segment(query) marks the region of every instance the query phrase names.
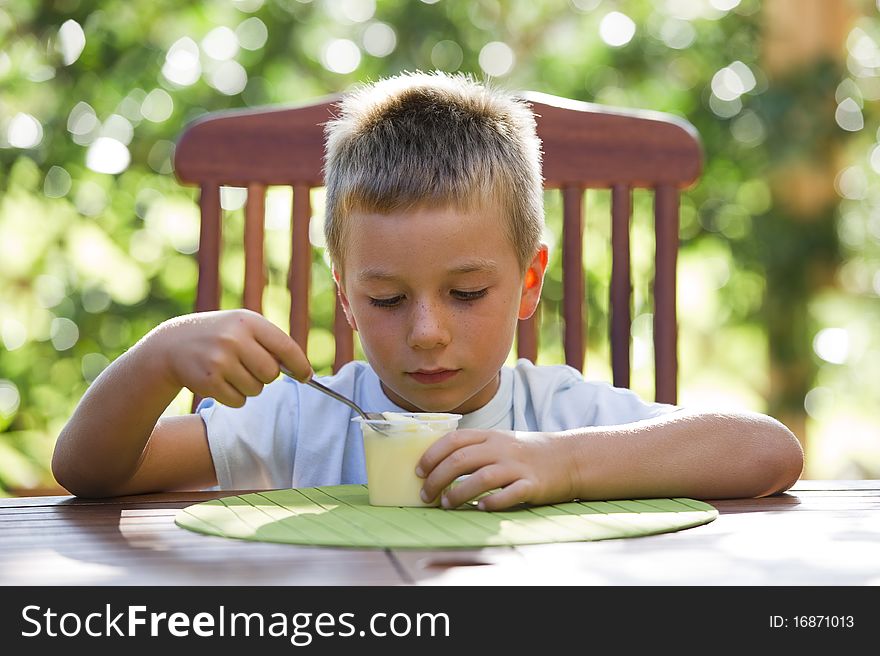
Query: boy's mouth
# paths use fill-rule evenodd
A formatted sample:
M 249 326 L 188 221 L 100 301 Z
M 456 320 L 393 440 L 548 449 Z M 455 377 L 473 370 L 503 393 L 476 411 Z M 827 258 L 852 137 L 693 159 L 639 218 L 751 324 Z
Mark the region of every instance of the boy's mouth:
M 416 382 L 423 384 L 438 384 L 446 381 L 455 376 L 460 370 L 437 369 L 432 370 L 419 370 L 407 372 Z

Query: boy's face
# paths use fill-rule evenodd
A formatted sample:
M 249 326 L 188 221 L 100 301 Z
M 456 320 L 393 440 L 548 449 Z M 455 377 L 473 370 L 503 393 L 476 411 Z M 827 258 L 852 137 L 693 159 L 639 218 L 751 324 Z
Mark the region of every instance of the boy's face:
M 505 233 L 503 218 L 496 209 L 462 210 L 450 207 L 429 207 L 384 214 L 364 212 L 350 215 L 339 293 L 350 323 L 359 333 L 364 353 L 383 383 L 384 390 L 393 402 L 410 411 L 472 412 L 486 404 L 498 390 L 499 372 L 509 354 L 518 318 L 530 317 L 538 302 L 546 259 L 546 247 L 542 247 L 529 268 L 534 273 L 523 276 L 513 247 Z

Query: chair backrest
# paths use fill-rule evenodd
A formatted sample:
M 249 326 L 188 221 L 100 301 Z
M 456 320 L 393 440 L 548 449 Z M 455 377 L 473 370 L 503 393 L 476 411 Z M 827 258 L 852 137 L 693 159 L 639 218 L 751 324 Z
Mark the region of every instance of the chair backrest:
M 544 151 L 543 168 L 546 188 L 561 189 L 563 204 L 562 264 L 563 268 L 563 340 L 566 363 L 583 371 L 586 347 L 583 242 L 584 190 L 610 188 L 612 268 L 610 286 L 610 338 L 614 386 L 630 386 L 631 295 L 630 232 L 633 189 L 648 189 L 654 192 L 655 251 L 653 332 L 655 365 L 655 399 L 673 404 L 677 397 L 676 269 L 679 222 L 679 193 L 697 180 L 703 163 L 697 131 L 687 121 L 667 114 L 619 109 L 530 92 L 521 95 L 532 105 Z M 180 183 L 199 186 L 201 215 L 196 312 L 220 308 L 219 266 L 222 234 L 221 186 L 247 187 L 244 234 L 245 276 L 242 306 L 260 312 L 265 282 L 263 240 L 266 187 L 284 185 L 293 187 L 292 246 L 287 285 L 291 293 L 290 334 L 306 350 L 310 323 L 308 301 L 312 257 L 309 239 L 310 188 L 323 186 L 324 124 L 334 115 L 335 95 L 305 106 L 264 108 L 211 113 L 188 125 L 181 134 L 174 153 L 174 170 Z M 337 301 L 334 325 L 335 346 L 334 371 L 353 358 L 353 337 Z M 521 321 L 517 333 L 517 356 L 536 360 L 538 348 L 536 319 Z

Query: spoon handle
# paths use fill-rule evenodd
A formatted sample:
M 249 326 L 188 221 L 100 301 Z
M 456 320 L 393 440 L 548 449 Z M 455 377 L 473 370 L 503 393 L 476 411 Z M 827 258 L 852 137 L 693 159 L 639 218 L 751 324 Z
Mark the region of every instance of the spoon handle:
M 304 383 L 310 386 L 349 406 L 362 418 L 369 421 L 382 420 L 385 418 L 379 413 L 367 413 L 349 399 L 311 378 Z M 280 368 L 283 374 L 295 380 L 297 380 L 288 369 L 282 365 Z M 373 423 L 373 430 L 387 435 L 388 433 L 379 426 Z
M 337 400 L 346 404 L 356 412 L 364 419 L 369 419 L 366 413 L 352 401 L 346 397 L 340 394 L 318 382 L 313 379 L 310 379 L 305 383 L 319 390 Z

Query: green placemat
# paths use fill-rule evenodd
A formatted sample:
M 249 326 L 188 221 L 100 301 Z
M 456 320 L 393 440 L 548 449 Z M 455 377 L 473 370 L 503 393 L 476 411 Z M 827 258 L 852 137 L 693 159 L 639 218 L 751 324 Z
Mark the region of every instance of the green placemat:
M 323 487 L 276 490 L 228 497 L 195 504 L 178 511 L 174 522 L 181 527 L 201 533 L 244 540 L 310 545 L 385 548 L 468 548 L 556 542 L 591 541 L 665 533 L 709 523 L 717 517 L 718 511 L 709 504 L 685 498 L 574 502 L 488 513 L 469 506 L 453 510 L 433 508 L 374 507 L 369 505 L 366 485 L 341 485 Z

